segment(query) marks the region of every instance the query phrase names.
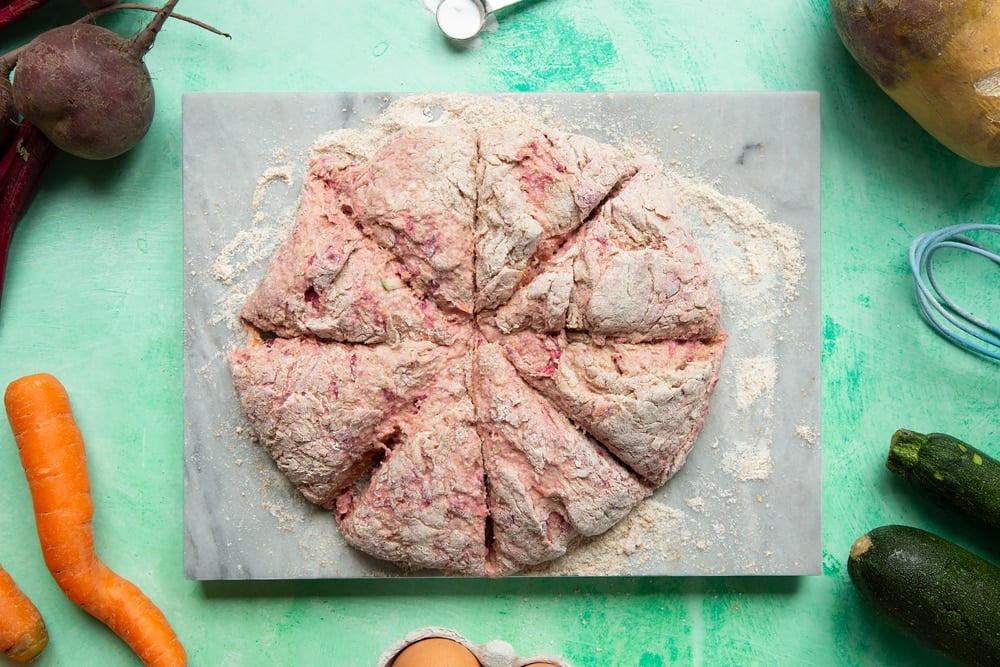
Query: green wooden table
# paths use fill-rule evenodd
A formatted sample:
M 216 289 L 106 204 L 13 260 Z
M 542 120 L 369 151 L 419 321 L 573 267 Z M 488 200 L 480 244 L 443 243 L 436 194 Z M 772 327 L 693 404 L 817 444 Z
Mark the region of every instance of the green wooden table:
M 146 60 L 157 84 L 158 110 L 152 130 L 140 146 L 123 158 L 95 165 L 60 156 L 16 234 L 0 318 L 0 383 L 37 370 L 54 373 L 68 386 L 88 447 L 98 549 L 108 564 L 140 585 L 165 611 L 188 649 L 192 665 L 372 665 L 385 647 L 414 628 L 430 625 L 452 627 L 477 643 L 500 637 L 525 654 L 548 650 L 579 665 L 929 665 L 932 659 L 858 602 L 844 566 L 852 540 L 877 524 L 899 522 L 930 528 L 998 561 L 1000 553 L 973 529 L 913 494 L 883 468 L 889 437 L 897 427 L 950 432 L 997 453 L 1000 368 L 948 345 L 923 324 L 916 311 L 905 251 L 916 234 L 957 222 L 1000 220 L 1000 172 L 966 164 L 930 139 L 863 74 L 839 44 L 824 0 L 732 0 L 728 3 L 577 0 L 538 0 L 506 15 L 470 49 L 455 49 L 442 38 L 422 0 L 293 0 L 285 2 L 218 0 L 210 3 L 181 3 L 178 9 L 231 33 L 230 41 L 178 22 L 169 23 Z M 823 429 L 824 575 L 805 578 L 734 578 L 200 583 L 183 577 L 181 93 L 193 91 L 629 91 L 818 90 L 823 98 Z M 38 665 L 136 665 L 125 644 L 66 600 L 41 562 L 27 488 L 10 433 L 0 428 L 0 504 L 5 507 L 0 561 L 43 610 L 52 638 Z M 42 8 L 32 18 L 0 33 L 7 48 L 81 13 L 70 0 Z M 956 293 L 983 291 L 996 274 L 973 270 L 959 277 Z M 146 17 L 128 13 L 105 24 L 129 32 Z

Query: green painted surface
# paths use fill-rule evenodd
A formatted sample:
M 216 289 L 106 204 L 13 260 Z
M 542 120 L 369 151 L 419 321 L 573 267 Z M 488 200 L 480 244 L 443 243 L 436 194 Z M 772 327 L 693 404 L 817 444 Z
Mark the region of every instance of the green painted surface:
M 417 626 L 451 626 L 476 643 L 502 637 L 524 654 L 551 650 L 581 667 L 687 665 L 930 665 L 934 660 L 859 604 L 844 566 L 850 545 L 865 529 L 895 521 L 929 528 L 999 561 L 1000 554 L 985 536 L 914 495 L 883 468 L 890 435 L 897 427 L 950 432 L 998 456 L 999 368 L 952 348 L 928 330 L 916 315 L 905 255 L 910 240 L 922 232 L 960 221 L 998 221 L 1000 173 L 963 162 L 935 143 L 867 79 L 838 43 L 825 0 L 731 0 L 727 3 L 579 0 L 537 0 L 502 17 L 500 26 L 469 51 L 452 48 L 442 39 L 420 0 L 292 0 L 288 2 L 217 0 L 178 7 L 233 34 L 231 42 L 182 23 L 169 23 L 147 61 L 156 82 L 159 107 L 154 127 L 142 145 L 123 159 L 97 165 L 58 159 L 15 239 L 0 321 L 0 382 L 35 371 L 53 372 L 68 386 L 88 447 L 98 549 L 111 566 L 140 585 L 170 617 L 196 665 L 372 665 L 384 647 Z M 824 575 L 808 578 L 312 582 L 210 584 L 186 581 L 182 573 L 182 284 L 180 94 L 185 91 L 788 90 L 820 90 L 823 116 L 823 207 Z M 9 431 L 0 428 L 0 503 L 4 508 L 0 560 L 42 608 L 53 640 L 38 665 L 136 665 L 124 644 L 69 603 L 55 586 L 40 558 L 27 489 Z M 75 2 L 55 2 L 0 36 L 11 47 L 37 30 L 78 16 Z M 995 272 L 957 272 L 954 292 L 974 294 L 995 283 Z M 108 23 L 124 31 L 138 25 L 142 17 L 122 14 Z M 995 293 L 984 305 L 1000 320 Z

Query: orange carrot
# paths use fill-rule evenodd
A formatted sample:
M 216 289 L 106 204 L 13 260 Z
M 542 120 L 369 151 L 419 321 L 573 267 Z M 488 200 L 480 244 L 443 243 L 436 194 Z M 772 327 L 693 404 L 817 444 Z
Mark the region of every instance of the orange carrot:
M 9 574 L 0 565 L 0 649 L 7 657 L 16 662 L 27 662 L 39 654 L 46 646 L 48 642 L 47 629 L 39 611 L 27 596 L 23 593 Z
M 146 665 L 167 666 L 187 665 L 185 651 L 163 614 L 135 585 L 113 572 L 96 554 L 92 526 L 93 508 L 83 438 L 73 416 L 68 396 L 62 384 L 50 374 L 35 374 L 17 379 L 8 386 L 4 399 L 6 410 L 30 489 L 43 558 L 54 579 L 70 600 L 102 622 L 127 643 Z

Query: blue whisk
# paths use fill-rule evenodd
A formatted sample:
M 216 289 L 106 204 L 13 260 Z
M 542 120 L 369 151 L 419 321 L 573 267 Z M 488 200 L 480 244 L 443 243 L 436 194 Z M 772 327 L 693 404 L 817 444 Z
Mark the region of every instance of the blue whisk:
M 909 260 L 916 284 L 918 304 L 925 319 L 933 329 L 948 340 L 964 349 L 1000 361 L 1000 328 L 974 315 L 958 305 L 944 293 L 934 276 L 931 259 L 936 251 L 943 248 L 952 248 L 973 253 L 994 262 L 1000 267 L 1000 255 L 965 235 L 973 231 L 984 231 L 1000 235 L 1000 225 L 990 224 L 960 224 L 925 233 L 916 238 L 910 247 Z M 1000 276 L 991 286 L 1000 295 Z

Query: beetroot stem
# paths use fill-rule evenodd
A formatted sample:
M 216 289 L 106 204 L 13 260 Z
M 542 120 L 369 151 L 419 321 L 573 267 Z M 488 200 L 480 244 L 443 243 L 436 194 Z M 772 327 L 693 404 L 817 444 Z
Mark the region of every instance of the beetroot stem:
M 168 0 L 150 21 L 145 28 L 133 37 L 130 43 L 130 50 L 136 58 L 141 58 L 152 46 L 159 32 L 178 0 Z
M 15 227 L 33 199 L 46 169 L 58 151 L 52 143 L 38 128 L 23 120 L 16 133 L 0 159 L 0 299 L 2 295 L 9 248 L 12 240 Z
M 95 22 L 97 18 L 109 13 L 126 10 L 140 10 L 159 14 L 168 8 L 158 8 L 140 3 L 120 2 L 104 8 L 92 11 L 74 22 L 75 23 Z M 25 44 L 0 55 L 0 76 L 9 76 L 16 64 L 18 56 L 29 44 Z M 172 18 L 186 22 L 213 33 L 228 38 L 232 38 L 229 34 L 203 22 L 188 16 L 169 11 L 165 14 L 165 18 Z M 147 52 L 152 44 L 152 39 L 146 47 Z M 151 34 L 154 39 L 159 28 Z M 138 53 L 137 57 L 141 57 L 144 53 Z M 17 3 L 23 0 L 12 0 Z M 138 36 L 146 33 L 142 31 Z M 133 41 L 133 49 L 136 48 Z M 0 0 L 1 5 L 4 0 Z
M 0 29 L 16 21 L 47 3 L 48 0 L 12 0 L 0 9 Z
M 129 10 L 138 10 L 157 13 L 161 10 L 159 8 L 140 3 L 124 2 L 119 3 L 91 12 L 76 22 L 92 22 L 103 15 L 118 11 Z M 231 38 L 231 35 L 192 17 L 171 11 L 168 17 L 186 22 L 213 33 L 224 37 Z

